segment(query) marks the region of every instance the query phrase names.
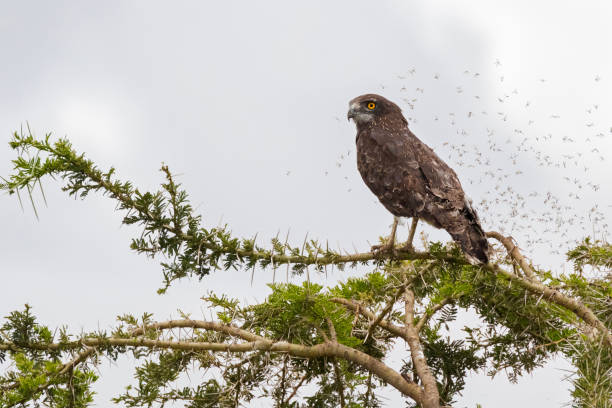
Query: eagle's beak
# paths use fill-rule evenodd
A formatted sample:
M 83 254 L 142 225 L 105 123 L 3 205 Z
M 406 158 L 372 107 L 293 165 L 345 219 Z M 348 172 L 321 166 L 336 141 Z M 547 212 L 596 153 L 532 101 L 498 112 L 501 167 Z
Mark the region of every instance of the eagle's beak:
M 347 114 L 347 120 L 349 121 L 354 118 L 356 114 L 353 108 L 350 108 Z

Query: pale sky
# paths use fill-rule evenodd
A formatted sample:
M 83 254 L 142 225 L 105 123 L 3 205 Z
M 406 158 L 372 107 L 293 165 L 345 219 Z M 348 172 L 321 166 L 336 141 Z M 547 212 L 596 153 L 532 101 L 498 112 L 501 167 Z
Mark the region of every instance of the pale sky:
M 387 231 L 392 218 L 360 181 L 354 158 L 354 126 L 346 121 L 347 102 L 358 94 L 377 92 L 399 103 L 413 131 L 455 169 L 487 228 L 512 233 L 535 263 L 559 269 L 570 240 L 591 234 L 604 238 L 612 215 L 612 194 L 606 182 L 612 169 L 607 152 L 612 148 L 612 55 L 610 51 L 612 4 L 605 1 L 572 2 L 558 1 L 350 1 L 102 2 L 0 2 L 0 140 L 6 140 L 27 121 L 38 136 L 48 132 L 69 138 L 77 149 L 102 166 L 116 166 L 119 177 L 131 180 L 143 190 L 156 189 L 163 176 L 157 171 L 163 161 L 178 175 L 208 226 L 226 222 L 239 236 L 273 237 L 278 231 L 301 243 L 306 233 L 347 251 L 363 250 Z M 0 196 L 3 231 L 0 242 L 4 289 L 0 304 L 3 316 L 29 302 L 42 323 L 55 327 L 66 323 L 73 332 L 112 327 L 118 314 L 153 312 L 158 320 L 176 317 L 178 308 L 201 318 L 206 312 L 199 298 L 210 289 L 251 303 L 265 299 L 272 271 L 256 271 L 253 287 L 248 272 L 217 272 L 199 282 L 184 280 L 160 297 L 155 292 L 163 280 L 157 263 L 129 251 L 129 239 L 139 230 L 120 226 L 122 214 L 114 211 L 114 203 L 97 195 L 74 201 L 59 190 L 61 183 L 48 180 L 44 185 L 49 207 L 39 206 L 39 221 L 28 206 L 22 211 L 15 197 Z M 480 373 L 471 377 L 456 407 L 560 406 L 570 401 L 566 362 L 558 361 L 511 385 L 501 374 L 492 381 Z M 131 364 L 123 359 L 117 367 L 102 363 L 96 403 L 103 408 L 131 377 Z M 0 175 L 8 174 L 13 153 L 6 144 L 0 145 Z M 331 274 L 328 285 L 363 270 Z M 448 239 L 448 234 L 420 226 L 433 239 Z M 388 407 L 398 406 L 397 391 L 388 390 Z

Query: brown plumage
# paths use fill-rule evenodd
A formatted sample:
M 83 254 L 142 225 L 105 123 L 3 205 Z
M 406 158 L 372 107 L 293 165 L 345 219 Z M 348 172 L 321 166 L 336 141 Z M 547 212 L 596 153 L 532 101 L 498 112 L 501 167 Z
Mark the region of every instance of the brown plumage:
M 381 96 L 374 94 L 366 94 L 350 100 L 348 118 L 354 120 L 357 127 L 356 143 L 358 168 L 365 183 L 387 209 L 394 215 L 400 217 L 416 217 L 425 221 L 437 228 L 444 228 L 459 245 L 472 263 L 488 263 L 489 247 L 483 230 L 476 213 L 471 206 L 454 171 L 409 130 L 407 122 L 397 105 Z

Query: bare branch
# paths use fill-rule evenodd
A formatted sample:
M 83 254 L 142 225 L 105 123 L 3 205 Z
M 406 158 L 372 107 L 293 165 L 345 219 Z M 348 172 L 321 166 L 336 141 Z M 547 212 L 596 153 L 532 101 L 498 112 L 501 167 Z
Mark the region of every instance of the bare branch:
M 414 293 L 409 289 L 405 289 L 405 337 L 410 348 L 412 361 L 417 373 L 423 384 L 424 388 L 424 393 L 422 403 L 423 408 L 439 408 L 439 402 L 440 398 L 438 392 L 436 380 L 428 365 L 425 357 L 422 348 L 418 332 L 414 324 Z
M 334 325 L 332 321 L 329 317 L 326 317 L 326 321 L 330 332 L 330 334 L 332 341 L 337 343 L 338 339 L 337 338 L 337 334 Z
M 498 232 L 492 231 L 486 233 L 487 237 L 493 238 L 497 240 L 504 245 L 508 253 L 513 260 L 518 263 L 525 274 L 528 278 L 533 280 L 537 279 L 537 277 L 527 260 L 520 252 L 518 248 L 514 243 L 512 237 L 505 237 Z

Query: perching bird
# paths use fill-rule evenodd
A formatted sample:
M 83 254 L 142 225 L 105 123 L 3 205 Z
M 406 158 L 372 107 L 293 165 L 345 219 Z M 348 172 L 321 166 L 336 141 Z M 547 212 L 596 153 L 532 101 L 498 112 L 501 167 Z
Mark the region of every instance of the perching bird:
M 365 183 L 387 209 L 396 217 L 413 217 L 413 229 L 417 219 L 422 219 L 437 228 L 444 228 L 460 246 L 471 264 L 488 263 L 489 249 L 487 240 L 478 218 L 463 190 L 455 172 L 409 130 L 407 121 L 397 105 L 383 97 L 375 94 L 366 94 L 351 100 L 349 104 L 348 119 L 353 119 L 357 128 L 356 142 L 358 168 Z M 394 245 L 395 223 L 390 246 Z

